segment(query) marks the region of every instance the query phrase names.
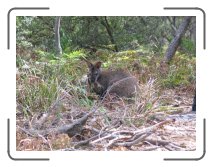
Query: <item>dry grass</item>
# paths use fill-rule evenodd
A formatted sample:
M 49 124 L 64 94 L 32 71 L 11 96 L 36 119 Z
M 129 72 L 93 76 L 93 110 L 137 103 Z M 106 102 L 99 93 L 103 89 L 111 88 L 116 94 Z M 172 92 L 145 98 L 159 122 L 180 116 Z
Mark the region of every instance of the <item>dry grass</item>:
M 76 96 L 77 92 L 73 91 L 62 90 L 58 91 L 58 97 L 59 101 L 54 101 L 47 111 L 48 117 L 41 123 L 43 116 L 39 113 L 27 118 L 20 114 L 17 117 L 17 150 L 88 150 L 159 150 L 191 150 L 195 149 L 195 119 L 185 121 L 177 120 L 174 122 L 170 122 L 166 125 L 157 128 L 157 130 L 152 131 L 144 140 L 129 147 L 122 146 L 120 143 L 124 143 L 128 140 L 132 140 L 133 136 L 139 135 L 136 132 L 166 120 L 172 115 L 187 113 L 191 110 L 192 97 L 191 97 L 190 92 L 186 92 L 178 90 L 163 90 L 159 88 L 156 80 L 151 79 L 145 84 L 140 84 L 141 94 L 137 94 L 134 100 L 123 99 L 112 96 L 109 96 L 102 101 L 94 98 L 92 106 L 84 105 L 80 105 L 80 101 L 84 97 Z M 88 119 L 86 125 L 81 133 L 70 138 L 65 134 L 49 134 L 46 136 L 39 135 L 33 136 L 28 135 L 23 131 L 32 128 L 45 129 L 62 126 L 73 122 L 84 113 L 88 113 L 91 109 L 95 109 L 95 113 Z M 126 131 L 126 133 L 136 133 L 133 135 L 131 134 L 118 134 L 119 131 Z M 90 140 L 88 145 L 81 145 L 80 143 L 87 140 Z M 157 141 L 163 143 L 159 145 L 155 143 Z M 36 119 L 39 126 L 35 126 Z

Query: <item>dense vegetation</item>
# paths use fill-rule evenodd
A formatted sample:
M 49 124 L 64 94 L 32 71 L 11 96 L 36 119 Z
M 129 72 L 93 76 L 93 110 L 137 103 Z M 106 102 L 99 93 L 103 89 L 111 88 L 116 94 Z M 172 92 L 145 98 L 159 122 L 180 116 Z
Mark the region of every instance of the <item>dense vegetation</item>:
M 170 42 L 175 36 L 177 30 L 184 17 L 93 17 L 61 17 L 59 30 L 60 34 L 61 55 L 57 53 L 57 42 L 55 30 L 57 17 L 27 17 L 25 16 L 16 18 L 17 31 L 16 36 L 17 41 L 16 45 L 17 49 L 16 62 L 17 72 L 16 76 L 17 86 L 17 123 L 20 127 L 24 127 L 27 121 L 33 122 L 35 117 L 40 117 L 40 113 L 51 113 L 46 122 L 42 122 L 42 126 L 32 128 L 42 129 L 53 126 L 47 123 L 54 122 L 56 126 L 61 126 L 61 121 L 67 124 L 71 118 L 79 115 L 80 111 L 88 111 L 98 106 L 97 110 L 99 114 L 95 125 L 90 121 L 89 123 L 97 129 L 102 129 L 97 126 L 112 126 L 115 120 L 113 116 L 106 114 L 113 110 L 114 113 L 127 112 L 127 117 L 122 120 L 123 125 L 139 127 L 144 125 L 151 119 L 153 119 L 155 112 L 168 111 L 168 112 L 179 111 L 183 112 L 180 104 L 187 105 L 186 111 L 190 110 L 189 106 L 194 93 L 196 76 L 195 71 L 196 65 L 195 50 L 195 18 L 192 18 L 188 27 L 172 60 L 166 64 L 164 61 L 164 56 Z M 105 69 L 111 69 L 122 68 L 127 69 L 138 78 L 143 93 L 136 98 L 135 103 L 129 104 L 118 100 L 112 104 L 107 101 L 101 102 L 95 94 L 87 95 L 86 80 L 87 67 L 82 58 L 85 58 L 91 61 L 102 61 Z M 62 137 L 60 140 L 54 140 L 53 146 L 35 147 L 36 150 L 61 149 L 69 146 L 65 145 L 61 145 L 61 141 L 68 140 Z M 21 133 L 17 133 L 17 149 L 22 150 L 27 149 L 20 146 L 20 140 L 27 137 Z M 87 137 L 92 134 L 83 134 Z M 176 104 L 177 99 L 180 103 Z
M 156 53 L 163 50 L 163 49 L 172 39 L 175 35 L 177 28 L 184 17 L 62 17 L 60 30 L 61 38 L 61 43 L 64 53 L 67 53 L 84 48 L 107 49 L 115 50 L 115 44 L 119 51 L 128 50 L 139 49 L 140 46 L 150 49 L 151 52 Z M 55 21 L 55 17 L 17 17 L 17 45 L 20 46 L 30 47 L 34 50 L 41 50 L 51 52 L 55 49 L 55 37 L 54 39 L 55 32 L 54 27 Z M 195 18 L 193 18 L 190 26 L 185 36 L 181 42 L 180 46 L 184 53 L 195 54 Z

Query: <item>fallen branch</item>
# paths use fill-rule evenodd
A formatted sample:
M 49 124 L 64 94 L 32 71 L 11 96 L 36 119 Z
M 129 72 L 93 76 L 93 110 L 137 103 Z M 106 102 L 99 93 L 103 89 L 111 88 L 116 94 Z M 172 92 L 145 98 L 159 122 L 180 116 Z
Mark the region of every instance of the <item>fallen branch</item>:
M 131 146 L 139 143 L 143 141 L 154 132 L 161 126 L 162 126 L 165 124 L 172 122 L 174 120 L 166 120 L 164 121 L 163 121 L 150 127 L 135 131 L 134 132 L 125 130 L 119 131 L 114 132 L 100 138 L 91 142 L 91 144 L 94 144 L 103 140 L 108 139 L 113 139 L 111 140 L 110 140 L 108 145 L 105 147 L 107 148 L 114 145 L 116 146 L 120 146 L 131 147 Z M 130 139 L 129 135 L 132 136 Z M 124 141 L 124 142 L 122 141 L 123 139 Z M 125 140 L 128 139 L 127 141 Z
M 170 141 L 160 140 L 147 139 L 144 141 L 148 141 L 147 142 L 152 144 L 155 145 L 159 146 L 163 146 L 167 145 L 171 143 Z
M 147 138 L 146 137 L 150 136 L 152 133 L 148 133 L 146 134 L 145 134 L 141 136 L 135 140 L 130 142 L 118 143 L 114 143 L 115 146 L 119 146 L 130 147 L 143 141 Z
M 55 128 L 51 128 L 43 130 L 41 130 L 33 129 L 33 128 L 28 130 L 26 129 L 20 128 L 22 131 L 26 133 L 31 135 L 32 136 L 41 136 L 39 135 L 45 136 L 51 134 L 60 134 L 65 133 L 69 135 L 69 137 L 72 137 L 77 134 L 81 133 L 82 130 L 88 118 L 94 111 L 92 111 L 90 112 L 84 116 L 82 118 L 78 119 L 71 124 L 65 125 Z

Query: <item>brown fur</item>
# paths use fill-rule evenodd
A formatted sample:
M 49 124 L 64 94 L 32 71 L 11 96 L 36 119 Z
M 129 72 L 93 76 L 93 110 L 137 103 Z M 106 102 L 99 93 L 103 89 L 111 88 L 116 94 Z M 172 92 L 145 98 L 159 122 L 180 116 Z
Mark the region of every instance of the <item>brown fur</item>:
M 125 71 L 120 69 L 118 70 L 109 70 L 101 71 L 101 62 L 96 62 L 98 63 L 93 64 L 88 61 L 86 61 L 88 65 L 89 70 L 88 77 L 88 81 L 89 87 L 92 87 L 94 92 L 96 93 L 102 97 L 107 93 L 111 93 L 121 97 L 128 97 L 128 98 L 132 97 L 135 93 L 135 92 L 139 90 L 139 89 L 136 78 L 134 77 L 129 73 Z

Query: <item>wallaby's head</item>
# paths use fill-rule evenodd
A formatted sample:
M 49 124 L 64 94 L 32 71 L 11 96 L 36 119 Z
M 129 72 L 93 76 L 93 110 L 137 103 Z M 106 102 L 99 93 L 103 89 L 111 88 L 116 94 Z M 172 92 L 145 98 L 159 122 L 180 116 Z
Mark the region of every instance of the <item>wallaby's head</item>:
M 89 69 L 88 76 L 88 81 L 91 85 L 91 83 L 95 83 L 98 79 L 101 73 L 101 69 L 100 68 L 102 63 L 101 62 L 97 62 L 94 64 L 90 63 L 92 62 L 86 61 Z

